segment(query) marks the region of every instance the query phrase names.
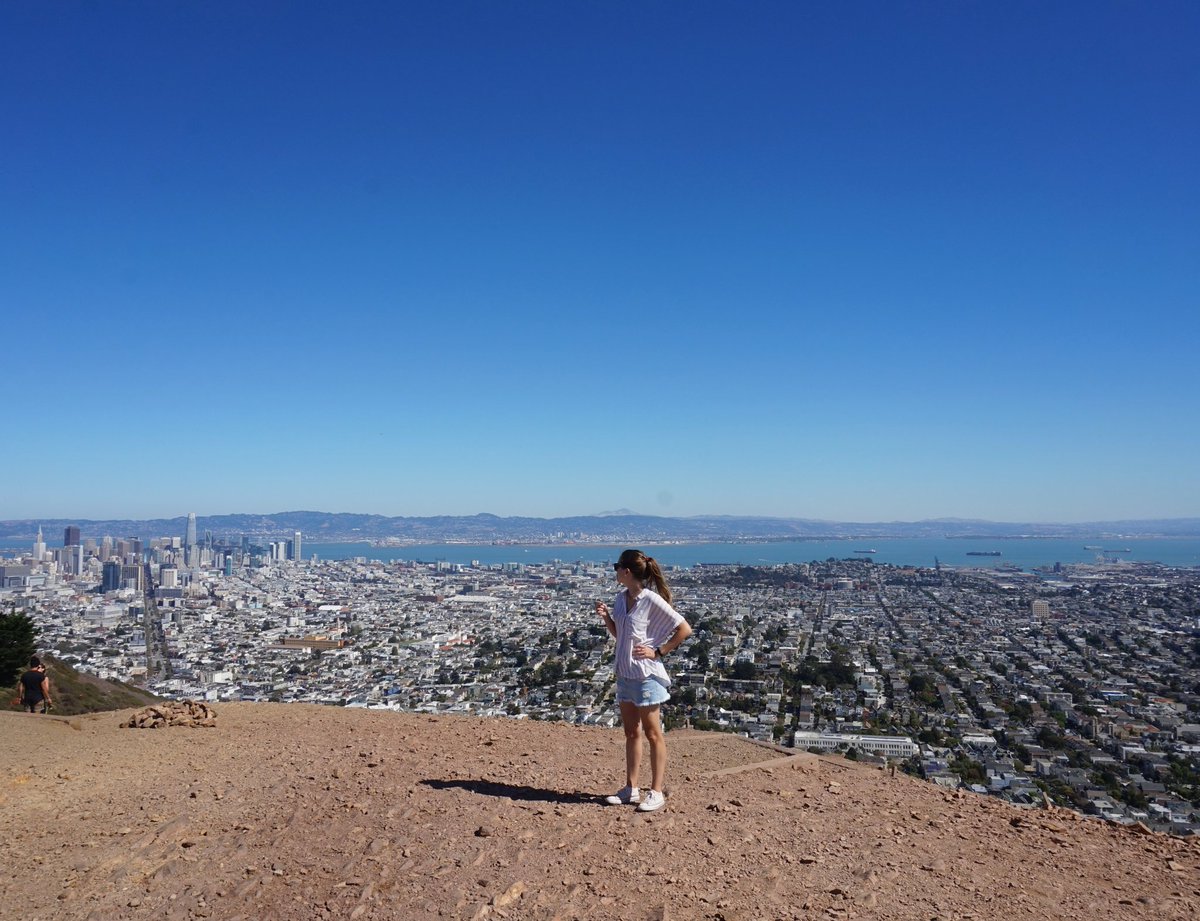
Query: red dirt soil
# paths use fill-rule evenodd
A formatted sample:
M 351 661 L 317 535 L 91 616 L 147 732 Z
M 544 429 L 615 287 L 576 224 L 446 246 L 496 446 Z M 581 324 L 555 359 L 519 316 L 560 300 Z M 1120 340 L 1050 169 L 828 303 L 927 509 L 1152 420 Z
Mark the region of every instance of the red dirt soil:
M 650 815 L 599 801 L 624 783 L 622 732 L 527 721 L 491 720 L 292 705 L 219 704 L 216 728 L 120 729 L 133 710 L 67 719 L 0 712 L 0 839 L 6 872 L 0 875 L 0 915 L 25 921 L 87 919 L 355 919 L 806 919 L 810 918 L 951 919 L 1195 919 L 1200 911 L 1200 842 L 1131 831 L 1058 809 L 1027 811 L 836 758 L 783 755 L 732 736 L 692 731 L 669 732 L 668 806 Z

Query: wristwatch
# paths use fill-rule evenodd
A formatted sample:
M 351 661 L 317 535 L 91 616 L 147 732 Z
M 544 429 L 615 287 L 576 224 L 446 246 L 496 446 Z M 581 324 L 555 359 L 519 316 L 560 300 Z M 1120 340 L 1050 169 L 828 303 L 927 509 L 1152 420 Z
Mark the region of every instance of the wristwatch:
M 663 652 L 661 648 L 657 646 L 653 648 L 655 652 L 655 657 L 661 659 L 663 656 Z

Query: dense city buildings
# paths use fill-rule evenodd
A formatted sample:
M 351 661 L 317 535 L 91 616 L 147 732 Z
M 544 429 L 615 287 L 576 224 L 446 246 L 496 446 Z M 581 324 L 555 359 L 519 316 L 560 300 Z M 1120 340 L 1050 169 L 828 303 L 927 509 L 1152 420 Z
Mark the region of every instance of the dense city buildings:
M 695 634 L 666 664 L 676 683 L 665 721 L 743 734 L 761 741 L 892 764 L 935 783 L 1028 806 L 1054 801 L 1092 816 L 1180 833 L 1200 831 L 1200 570 L 1128 563 L 1059 566 L 1044 570 L 899 567 L 833 557 L 822 562 L 769 566 L 701 565 L 667 574 Z M 345 561 L 302 562 L 300 533 L 258 543 L 245 538 L 198 538 L 192 516 L 182 537 L 92 539 L 49 555 L 43 548 L 0 562 L 0 605 L 28 610 L 41 627 L 41 648 L 91 673 L 140 684 L 167 697 L 316 703 L 617 725 L 611 642 L 592 605 L 616 593 L 609 563 L 479 564 L 370 560 L 368 554 Z

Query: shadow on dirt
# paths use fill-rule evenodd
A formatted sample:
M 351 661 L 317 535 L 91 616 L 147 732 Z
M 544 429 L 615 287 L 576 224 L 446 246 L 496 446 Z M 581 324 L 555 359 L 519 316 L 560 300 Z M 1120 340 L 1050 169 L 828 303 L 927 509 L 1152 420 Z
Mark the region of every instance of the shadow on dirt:
M 515 801 L 582 804 L 601 804 L 601 797 L 577 792 L 567 792 L 536 787 L 484 780 L 452 780 L 424 779 L 419 782 L 434 789 L 461 789 L 487 796 L 510 798 Z

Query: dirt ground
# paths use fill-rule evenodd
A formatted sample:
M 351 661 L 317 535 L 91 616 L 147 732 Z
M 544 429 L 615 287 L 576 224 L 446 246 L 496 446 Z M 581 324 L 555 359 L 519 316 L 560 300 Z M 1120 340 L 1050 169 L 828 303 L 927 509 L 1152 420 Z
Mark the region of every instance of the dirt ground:
M 216 728 L 120 729 L 132 710 L 68 719 L 0 712 L 0 849 L 7 872 L 0 874 L 0 917 L 17 919 L 287 919 L 725 919 L 872 918 L 893 919 L 1193 919 L 1200 915 L 1200 843 L 1122 829 L 1059 810 L 1026 811 L 835 758 L 786 756 L 728 735 L 683 731 L 669 733 L 669 806 L 655 815 L 599 802 L 623 783 L 623 739 L 619 730 L 292 705 L 218 705 Z

